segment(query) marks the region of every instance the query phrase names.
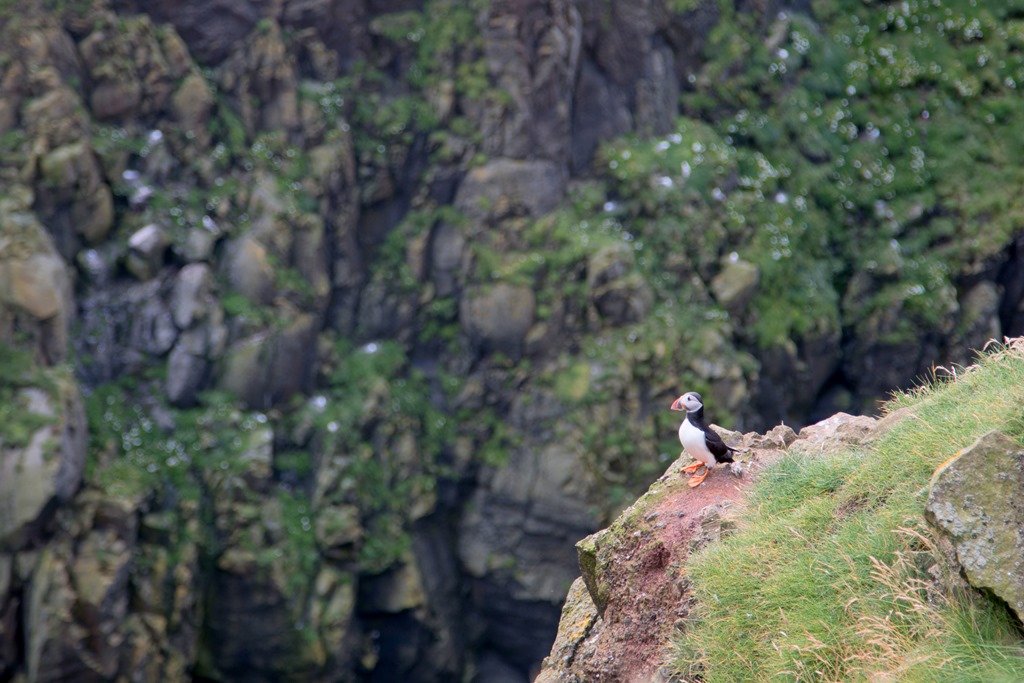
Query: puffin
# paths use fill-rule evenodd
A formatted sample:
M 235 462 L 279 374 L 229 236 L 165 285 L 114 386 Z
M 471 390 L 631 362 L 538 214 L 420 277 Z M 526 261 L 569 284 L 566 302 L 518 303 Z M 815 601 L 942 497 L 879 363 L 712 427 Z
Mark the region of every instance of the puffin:
M 688 487 L 696 487 L 704 481 L 713 466 L 720 463 L 734 463 L 733 453 L 739 451 L 725 444 L 719 435 L 709 427 L 704 418 L 704 406 L 700 394 L 695 392 L 687 392 L 675 400 L 671 406 L 671 410 L 679 411 L 686 410 L 686 415 L 678 430 L 679 439 L 686 452 L 697 461 L 683 468 L 685 473 L 695 473 L 702 465 L 706 468 L 702 475 L 694 474 L 688 481 Z

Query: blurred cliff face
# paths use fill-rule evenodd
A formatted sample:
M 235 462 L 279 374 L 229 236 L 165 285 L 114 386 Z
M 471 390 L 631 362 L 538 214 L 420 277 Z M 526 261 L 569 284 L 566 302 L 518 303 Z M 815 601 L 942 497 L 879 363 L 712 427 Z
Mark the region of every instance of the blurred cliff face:
M 409 3 L 343 1 L 278 3 L 38 3 L 5 10 L 0 43 L 0 393 L 4 419 L 0 545 L 0 676 L 207 677 L 441 680 L 473 670 L 525 672 L 548 652 L 564 593 L 577 572 L 571 544 L 607 521 L 675 458 L 674 426 L 661 407 L 685 385 L 713 398 L 722 422 L 757 427 L 865 405 L 941 360 L 966 360 L 971 347 L 1021 326 L 1019 244 L 1011 225 L 1017 194 L 997 194 L 1015 178 L 1008 159 L 977 145 L 944 144 L 958 129 L 995 137 L 1017 119 L 1007 74 L 968 70 L 935 94 L 923 74 L 896 88 L 865 49 L 907 50 L 896 23 L 852 47 L 844 39 L 874 8 L 818 6 L 807 16 L 766 2 L 737 8 L 701 3 L 624 2 Z M 985 23 L 967 43 L 928 33 L 942 60 L 982 45 L 1015 69 L 1012 52 Z M 992 201 L 966 201 L 960 175 L 974 163 Z M 907 105 L 900 87 L 921 93 L 926 105 Z

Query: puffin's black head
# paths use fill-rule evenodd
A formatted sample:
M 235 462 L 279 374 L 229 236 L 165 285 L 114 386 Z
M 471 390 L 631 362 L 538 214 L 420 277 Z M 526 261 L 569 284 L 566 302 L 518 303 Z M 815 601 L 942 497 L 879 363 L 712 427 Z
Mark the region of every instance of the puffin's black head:
M 685 410 L 688 412 L 695 412 L 703 407 L 702 399 L 699 393 L 693 392 L 688 392 L 675 400 L 671 407 L 672 410 Z

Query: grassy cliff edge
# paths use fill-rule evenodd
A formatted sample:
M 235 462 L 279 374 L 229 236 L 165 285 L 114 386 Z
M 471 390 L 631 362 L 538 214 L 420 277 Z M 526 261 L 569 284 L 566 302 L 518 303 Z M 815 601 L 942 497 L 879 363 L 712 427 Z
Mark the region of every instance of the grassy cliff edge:
M 1003 605 L 967 587 L 922 515 L 929 479 L 935 468 L 988 430 L 1000 429 L 1018 441 L 1024 436 L 1024 342 L 1018 339 L 985 354 L 975 365 L 940 374 L 925 387 L 894 397 L 885 408 L 907 414 L 863 447 L 822 454 L 792 454 L 763 474 L 740 514 L 737 533 L 695 555 L 688 567 L 698 608 L 672 644 L 672 667 L 681 678 L 714 681 L 794 679 L 799 680 L 1024 680 L 1024 648 L 1019 626 Z
M 680 470 L 687 458 L 676 460 L 650 490 L 608 527 L 577 544 L 583 576 L 569 591 L 556 641 L 537 681 L 569 683 L 600 679 L 717 682 L 782 680 L 811 681 L 1024 681 L 1024 641 L 1019 620 L 1003 601 L 965 582 L 952 540 L 926 522 L 925 505 L 934 498 L 933 473 L 957 467 L 997 430 L 1002 443 L 1022 443 L 1024 427 L 1024 337 L 989 346 L 972 366 L 936 370 L 928 383 L 890 398 L 881 418 L 840 414 L 795 433 L 783 424 L 765 434 L 722 432 L 727 441 L 741 448 L 742 478 L 717 471 L 705 485 L 689 490 Z M 963 515 L 984 515 L 1006 507 L 979 491 L 963 501 Z M 1014 474 L 992 461 L 994 476 L 1016 481 Z M 990 564 L 1005 569 L 1012 558 L 988 558 Z M 988 523 L 1018 525 L 997 515 Z

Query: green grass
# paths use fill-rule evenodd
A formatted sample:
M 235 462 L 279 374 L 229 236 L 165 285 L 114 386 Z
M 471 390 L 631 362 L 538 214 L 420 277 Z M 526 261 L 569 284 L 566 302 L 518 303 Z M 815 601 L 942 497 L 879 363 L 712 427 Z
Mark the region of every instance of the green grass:
M 868 447 L 822 456 L 789 455 L 757 483 L 736 534 L 696 556 L 690 566 L 697 602 L 689 628 L 674 639 L 671 664 L 684 679 L 709 682 L 757 680 L 1024 681 L 1024 648 L 1017 625 L 1003 606 L 963 585 L 922 516 L 926 488 L 935 467 L 990 429 L 1000 429 L 1020 440 L 1024 434 L 1024 344 L 1019 343 L 987 353 L 976 365 L 892 399 L 889 410 L 906 407 L 912 413 Z

